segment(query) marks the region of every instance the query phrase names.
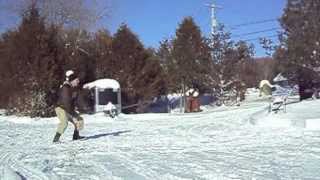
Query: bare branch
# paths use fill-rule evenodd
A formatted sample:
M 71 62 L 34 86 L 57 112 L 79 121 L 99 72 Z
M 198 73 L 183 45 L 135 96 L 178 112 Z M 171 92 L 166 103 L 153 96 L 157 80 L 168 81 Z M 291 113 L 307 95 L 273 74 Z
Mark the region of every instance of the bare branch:
M 30 7 L 37 7 L 42 17 L 46 17 L 45 18 L 48 24 L 55 24 L 59 26 L 65 26 L 75 28 L 84 29 L 88 29 L 96 24 L 100 20 L 108 15 L 111 8 L 111 0 L 100 0 L 102 1 L 94 0 L 18 0 L 12 1 L 8 0 L 4 0 L 0 5 L 2 10 L 10 11 L 20 16 L 27 12 Z

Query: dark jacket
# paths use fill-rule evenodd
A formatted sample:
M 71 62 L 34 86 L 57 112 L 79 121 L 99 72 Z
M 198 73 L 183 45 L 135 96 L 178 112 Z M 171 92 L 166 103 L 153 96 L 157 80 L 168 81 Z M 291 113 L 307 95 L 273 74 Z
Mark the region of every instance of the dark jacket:
M 61 107 L 63 109 L 68 113 L 73 116 L 77 116 L 77 114 L 75 111 L 75 103 L 77 96 L 77 92 L 75 88 L 72 88 L 70 84 L 68 83 L 64 83 L 60 89 L 59 94 L 58 100 L 57 102 L 57 106 Z

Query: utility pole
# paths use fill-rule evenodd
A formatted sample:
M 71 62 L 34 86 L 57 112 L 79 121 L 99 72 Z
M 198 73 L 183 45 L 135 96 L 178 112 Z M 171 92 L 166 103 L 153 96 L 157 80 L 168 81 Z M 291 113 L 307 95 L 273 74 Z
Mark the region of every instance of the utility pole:
M 211 0 L 213 1 L 212 4 L 207 4 L 205 5 L 211 9 L 211 32 L 210 36 L 212 39 L 211 44 L 210 42 L 210 47 L 213 48 L 214 46 L 214 35 L 218 34 L 217 33 L 218 27 L 219 23 L 218 25 L 217 14 L 217 9 L 222 9 L 222 7 L 215 4 L 215 0 Z M 216 59 L 213 51 L 211 51 L 211 55 L 212 59 Z
M 208 6 L 211 10 L 211 35 L 212 35 L 216 34 L 218 26 L 218 22 L 216 12 L 217 14 L 217 9 L 221 9 L 222 7 L 215 4 L 215 2 L 214 0 L 212 4 L 208 4 L 205 6 Z

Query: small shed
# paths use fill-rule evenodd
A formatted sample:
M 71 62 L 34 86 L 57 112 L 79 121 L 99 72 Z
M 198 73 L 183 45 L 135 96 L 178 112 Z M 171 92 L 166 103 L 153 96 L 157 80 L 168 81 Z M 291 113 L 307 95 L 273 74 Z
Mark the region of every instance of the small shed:
M 272 90 L 273 84 L 272 86 L 268 80 L 263 80 L 261 81 L 260 82 L 259 87 L 260 91 L 260 95 L 258 96 L 268 96 L 272 95 Z
M 110 102 L 116 107 L 118 115 L 120 112 L 121 114 L 121 91 L 119 82 L 113 79 L 100 79 L 95 81 L 88 83 L 83 86 L 83 88 L 88 89 L 90 89 L 91 93 L 94 94 L 94 111 L 95 113 L 99 112 L 103 112 L 107 110 L 108 108 L 108 103 Z

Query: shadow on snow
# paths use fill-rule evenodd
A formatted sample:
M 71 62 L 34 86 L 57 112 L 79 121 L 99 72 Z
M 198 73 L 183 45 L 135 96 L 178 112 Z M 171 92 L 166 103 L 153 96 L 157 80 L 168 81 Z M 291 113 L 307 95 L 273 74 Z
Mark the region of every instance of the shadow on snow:
M 111 136 L 118 136 L 122 134 L 132 132 L 132 130 L 128 130 L 124 131 L 121 131 L 109 133 L 97 134 L 98 135 L 87 136 L 86 139 L 97 139 L 102 137 Z

